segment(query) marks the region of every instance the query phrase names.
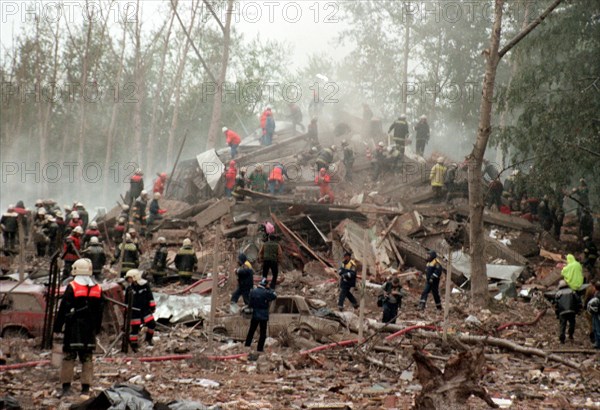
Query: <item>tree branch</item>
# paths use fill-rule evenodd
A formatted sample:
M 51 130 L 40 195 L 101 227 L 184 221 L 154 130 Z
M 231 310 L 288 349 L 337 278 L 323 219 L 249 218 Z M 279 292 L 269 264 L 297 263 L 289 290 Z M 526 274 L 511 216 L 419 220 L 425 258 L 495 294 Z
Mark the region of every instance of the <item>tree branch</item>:
M 213 8 L 210 4 L 208 0 L 203 0 L 203 2 L 206 6 L 210 12 L 213 16 L 220 27 L 224 36 L 226 30 L 224 26 L 215 12 Z
M 563 1 L 561 0 L 554 0 L 554 2 L 538 17 L 534 20 L 511 40 L 508 43 L 508 44 L 501 49 L 498 54 L 499 60 L 536 27 L 543 22 L 548 15 Z
M 205 70 L 214 84 L 217 84 L 217 80 L 213 74 L 205 61 L 196 47 L 189 33 L 179 15 L 177 11 L 176 4 L 171 0 L 170 0 L 173 10 L 177 19 L 189 42 Z

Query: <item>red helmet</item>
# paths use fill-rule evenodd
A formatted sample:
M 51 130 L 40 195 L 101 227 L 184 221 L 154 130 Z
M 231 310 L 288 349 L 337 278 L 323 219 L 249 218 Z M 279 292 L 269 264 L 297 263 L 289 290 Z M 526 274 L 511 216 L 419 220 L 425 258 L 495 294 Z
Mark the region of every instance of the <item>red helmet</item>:
M 236 165 L 236 164 L 235 160 L 231 160 L 229 164 L 230 167 L 235 167 Z
M 325 168 L 321 168 L 320 170 L 320 174 L 323 175 L 326 173 L 326 169 Z
M 163 172 L 164 173 L 160 173 L 159 175 L 161 179 L 167 179 L 167 173 Z

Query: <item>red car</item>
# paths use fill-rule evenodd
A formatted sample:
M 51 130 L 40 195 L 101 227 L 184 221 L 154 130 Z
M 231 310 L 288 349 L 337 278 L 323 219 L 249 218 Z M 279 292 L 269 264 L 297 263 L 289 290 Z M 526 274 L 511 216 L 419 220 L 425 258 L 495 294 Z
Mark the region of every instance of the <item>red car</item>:
M 44 319 L 46 302 L 45 303 L 46 286 L 35 284 L 21 284 L 15 288 L 16 281 L 0 281 L 0 337 L 41 337 L 43 332 Z M 103 292 L 109 297 L 121 302 L 124 300 L 122 287 L 116 283 L 106 283 L 102 285 Z M 105 317 L 113 317 L 106 313 L 115 311 L 109 302 L 105 306 Z M 60 293 L 64 293 L 65 287 L 61 287 Z

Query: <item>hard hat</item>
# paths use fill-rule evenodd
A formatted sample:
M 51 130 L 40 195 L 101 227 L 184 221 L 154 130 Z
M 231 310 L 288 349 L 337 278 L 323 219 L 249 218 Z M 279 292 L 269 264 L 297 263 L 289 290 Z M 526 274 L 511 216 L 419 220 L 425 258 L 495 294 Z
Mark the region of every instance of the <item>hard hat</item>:
M 73 264 L 71 274 L 74 276 L 91 276 L 93 272 L 93 269 L 91 260 L 86 258 L 76 260 Z
M 437 253 L 433 250 L 431 250 L 428 252 L 428 256 L 431 258 L 435 258 L 437 257 Z
M 244 264 L 247 260 L 247 256 L 243 253 L 240 253 L 238 256 L 238 261 L 240 264 Z
M 65 211 L 69 211 L 73 209 L 72 208 L 71 205 L 64 205 L 63 208 Z
M 125 236 L 125 241 L 131 242 L 132 241 L 132 237 L 130 233 L 126 233 Z
M 56 210 L 54 213 L 56 217 L 62 217 L 63 215 L 61 211 L 60 210 Z
M 235 167 L 236 165 L 236 164 L 235 160 L 231 160 L 229 164 L 230 167 Z
M 560 280 L 558 284 L 558 288 L 560 289 L 568 286 L 566 281 L 564 280 Z
M 90 244 L 99 244 L 99 240 L 98 237 L 94 236 L 93 235 L 90 239 Z
M 440 164 L 442 164 L 444 161 L 444 157 L 438 157 L 437 159 L 437 163 Z
M 224 133 L 228 131 L 228 128 L 227 127 L 223 127 L 222 130 L 223 134 Z
M 349 144 L 345 138 L 343 141 L 342 139 L 341 145 L 344 146 L 350 145 Z
M 404 120 L 407 118 L 406 113 L 405 115 L 404 113 L 400 115 L 399 118 L 399 119 Z
M 424 115 L 423 115 L 419 118 L 422 120 L 426 120 L 428 118 Z
M 143 173 L 141 169 L 142 168 L 138 168 L 135 170 L 135 174 L 138 175 L 143 175 Z
M 81 226 L 77 226 L 73 229 L 73 233 L 83 234 L 83 228 Z
M 331 145 L 330 149 L 333 151 L 337 151 L 336 150 L 337 147 L 335 145 Z
M 77 211 L 73 211 L 74 212 L 71 212 L 70 216 L 72 217 L 70 218 L 76 219 L 80 218 L 79 213 Z
M 138 282 L 142 277 L 142 273 L 140 270 L 136 269 L 132 269 L 126 272 L 125 278 L 133 278 L 134 283 L 135 282 Z
M 50 222 L 56 222 L 56 218 L 51 215 L 46 215 L 46 219 Z
M 46 214 L 45 216 L 45 220 L 47 221 L 51 221 L 49 220 L 53 219 L 53 216 L 50 214 Z
M 96 221 L 92 221 L 89 225 L 89 227 L 93 229 L 97 229 L 98 225 L 97 227 L 97 223 Z
M 123 223 L 125 222 L 125 218 L 123 217 L 119 217 L 118 222 L 119 223 Z
M 159 177 L 162 179 L 167 179 L 168 176 L 167 173 L 163 172 L 159 174 Z
M 240 173 L 246 173 L 247 171 L 247 167 L 243 167 L 240 169 Z
M 83 207 L 83 204 L 81 202 L 77 202 L 75 205 L 75 207 Z
M 15 205 L 13 204 L 9 204 L 8 209 L 8 211 L 10 211 L 14 209 Z
M 135 228 L 129 228 L 128 231 L 128 233 L 136 233 L 136 232 Z
M 154 199 L 158 200 L 159 198 L 160 200 L 161 196 L 160 192 L 155 192 L 153 195 Z
M 513 176 L 517 176 L 519 174 L 519 170 L 516 169 L 512 171 L 511 175 Z
M 313 153 L 314 153 L 318 152 L 318 148 L 315 146 L 313 146 L 310 151 Z
M 385 146 L 384 142 L 380 141 L 378 144 L 379 147 L 384 147 Z
M 268 279 L 263 277 L 258 285 L 262 287 L 266 287 L 268 283 Z
M 192 244 L 191 240 L 189 238 L 185 238 L 183 241 L 183 246 L 186 247 L 191 246 Z
M 142 197 L 148 196 L 146 195 L 148 194 L 146 190 L 142 190 L 140 194 Z
M 45 208 L 43 207 L 42 207 L 38 209 L 37 214 L 40 215 L 45 215 L 47 213 Z
M 255 168 L 257 169 L 255 170 L 261 171 L 263 169 L 263 165 L 261 163 L 257 163 Z
M 325 174 L 326 173 L 326 169 L 325 168 L 321 168 L 320 170 L 320 174 Z
M 48 204 L 52 205 L 56 204 L 56 201 L 53 199 L 48 199 L 47 202 Z
M 35 206 L 39 206 L 38 205 L 42 206 L 43 204 L 43 203 L 42 199 L 37 199 L 35 202 Z
M 159 244 L 163 244 L 166 243 L 166 239 L 163 237 L 159 237 L 157 240 L 157 241 Z
M 591 238 L 589 236 L 585 236 L 584 238 L 583 236 L 583 241 L 587 241 Z
M 130 207 L 128 206 L 130 205 L 123 205 L 122 209 L 124 210 L 122 211 L 128 211 Z

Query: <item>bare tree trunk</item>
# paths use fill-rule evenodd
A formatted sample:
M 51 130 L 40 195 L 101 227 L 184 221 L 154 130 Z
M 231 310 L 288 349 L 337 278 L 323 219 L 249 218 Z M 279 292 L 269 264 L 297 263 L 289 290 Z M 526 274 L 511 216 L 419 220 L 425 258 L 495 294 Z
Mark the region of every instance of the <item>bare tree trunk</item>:
M 42 101 L 37 101 L 37 124 L 38 138 L 40 145 L 40 167 L 43 167 L 47 160 L 46 153 L 46 147 L 47 143 L 43 125 L 44 121 L 44 111 Z M 36 49 L 35 66 L 36 86 L 42 88 L 42 68 L 43 60 L 41 47 L 40 24 L 40 18 L 36 18 L 36 30 L 35 45 Z M 47 189 L 47 184 L 37 184 L 37 195 L 42 197 Z
M 93 30 L 94 15 L 92 10 L 92 15 L 85 19 L 87 21 L 88 27 L 82 65 L 82 74 L 80 88 L 81 92 L 80 99 L 80 123 L 78 139 L 78 161 L 79 167 L 83 166 L 84 158 L 84 143 L 86 127 L 86 107 L 87 105 L 85 92 L 88 79 L 88 71 L 89 63 L 90 47 Z M 86 8 L 88 3 L 86 0 Z
M 489 49 L 485 49 L 486 60 L 486 70 L 482 90 L 482 96 L 480 106 L 480 115 L 477 139 L 472 152 L 467 158 L 468 164 L 469 205 L 470 219 L 470 245 L 471 267 L 471 301 L 474 306 L 482 307 L 486 305 L 489 297 L 485 258 L 485 248 L 483 218 L 484 202 L 482 186 L 482 162 L 491 131 L 491 122 L 494 86 L 499 58 L 498 53 L 501 34 L 503 9 L 504 0 L 495 0 L 494 22 Z
M 166 157 L 166 165 L 167 169 L 172 165 L 173 161 L 174 142 L 178 125 L 179 108 L 181 93 L 181 85 L 184 68 L 186 63 L 191 41 L 187 41 L 184 47 L 183 53 L 180 60 L 174 82 L 174 96 L 175 98 L 173 115 L 168 139 Z M 188 31 L 189 32 L 193 27 L 199 3 L 199 1 L 194 8 L 192 3 L 192 17 Z
M 108 187 L 111 182 L 111 175 L 110 170 L 112 158 L 113 146 L 115 135 L 115 130 L 117 114 L 120 103 L 114 99 L 113 103 L 110 123 L 107 135 L 106 150 L 105 155 L 104 168 L 106 176 L 104 179 L 103 198 L 106 199 L 108 192 Z M 119 60 L 119 64 L 115 81 L 115 89 L 118 90 L 121 80 L 124 64 L 124 57 L 126 45 L 126 23 L 123 23 L 123 32 L 121 40 L 121 51 Z M 117 172 L 115 177 L 119 178 L 119 173 Z
M 410 34 L 411 14 L 406 12 L 405 33 L 404 44 L 402 78 L 402 85 L 403 89 L 402 94 L 402 101 L 401 112 L 406 114 L 407 108 L 407 102 L 408 94 L 407 96 L 408 86 L 408 64 L 410 45 Z M 407 7 L 407 3 L 402 3 L 405 11 Z
M 167 33 L 165 37 L 161 58 L 161 65 L 159 71 L 158 81 L 153 98 L 153 102 L 152 115 L 148 139 L 148 144 L 146 165 L 145 169 L 149 172 L 153 172 L 152 168 L 153 166 L 154 155 L 156 140 L 156 127 L 159 122 L 159 108 L 161 101 L 161 95 L 163 87 L 166 57 L 169 47 L 169 41 L 175 16 L 173 12 L 171 17 Z M 162 114 L 160 114 L 160 118 L 162 118 Z
M 223 87 L 225 82 L 227 69 L 228 65 L 230 44 L 231 20 L 233 12 L 233 0 L 228 0 L 227 5 L 226 20 L 223 32 L 223 52 L 221 62 L 221 66 L 217 86 L 217 90 L 213 102 L 213 108 L 206 147 L 209 149 L 215 147 L 219 130 L 221 125 L 222 107 Z
M 434 90 L 431 110 L 429 114 L 429 122 L 434 130 L 436 129 L 437 113 L 437 102 L 439 93 L 440 85 L 440 77 L 439 72 L 441 61 L 441 55 L 443 48 L 443 32 L 440 27 L 438 35 L 438 45 L 436 59 L 434 63 Z
M 135 60 L 134 77 L 136 81 L 135 86 L 137 91 L 136 96 L 136 100 L 134 106 L 133 120 L 134 124 L 134 137 L 135 151 L 136 167 L 141 168 L 142 164 L 142 125 L 141 112 L 144 100 L 144 89 L 145 75 L 143 67 L 140 32 L 141 31 L 140 0 L 137 0 L 136 13 L 135 36 Z

